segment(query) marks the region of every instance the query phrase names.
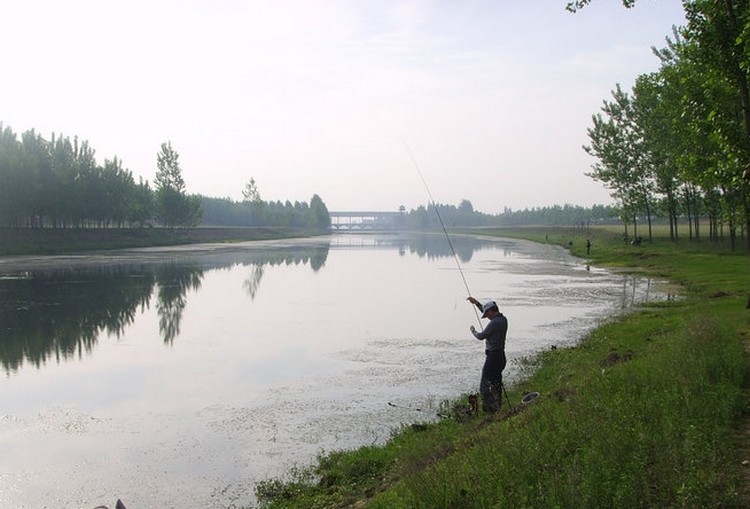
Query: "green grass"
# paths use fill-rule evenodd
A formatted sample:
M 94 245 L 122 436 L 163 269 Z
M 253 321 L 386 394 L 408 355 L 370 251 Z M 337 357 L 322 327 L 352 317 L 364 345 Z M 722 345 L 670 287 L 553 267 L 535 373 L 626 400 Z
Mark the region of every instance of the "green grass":
M 619 321 L 600 328 L 580 349 L 549 351 L 540 356 L 541 368 L 525 385 L 540 391 L 543 395 L 520 414 L 488 424 L 457 443 L 451 455 L 410 476 L 401 478 L 393 488 L 375 497 L 367 507 L 669 507 L 717 507 L 733 505 L 736 477 L 725 469 L 732 459 L 733 424 L 741 411 L 741 386 L 746 368 L 741 345 L 713 319 L 699 319 L 673 328 L 654 316 L 636 320 L 639 327 L 630 340 L 623 339 L 630 331 Z M 626 361 L 616 362 L 613 351 Z
M 655 304 L 603 324 L 574 347 L 549 349 L 523 361 L 530 377 L 508 390 L 512 401 L 518 402 L 526 391 L 539 391 L 542 396 L 527 406 L 518 405 L 512 414 L 506 406 L 499 416 L 444 420 L 423 426 L 403 426 L 386 445 L 323 454 L 311 467 L 292 472 L 286 480 L 270 479 L 259 484 L 256 492 L 263 507 L 284 509 L 350 507 L 385 508 L 472 508 L 743 507 L 748 506 L 739 450 L 746 450 L 748 411 L 746 391 L 750 371 L 745 347 L 750 329 L 750 313 L 745 307 L 750 286 L 750 262 L 745 252 L 730 252 L 726 246 L 682 242 L 676 245 L 661 237 L 640 246 L 625 245 L 615 230 L 536 229 L 482 230 L 483 235 L 511 236 L 564 245 L 595 263 L 667 277 L 684 285 L 684 298 L 675 302 Z M 586 257 L 585 238 L 592 238 L 592 252 Z

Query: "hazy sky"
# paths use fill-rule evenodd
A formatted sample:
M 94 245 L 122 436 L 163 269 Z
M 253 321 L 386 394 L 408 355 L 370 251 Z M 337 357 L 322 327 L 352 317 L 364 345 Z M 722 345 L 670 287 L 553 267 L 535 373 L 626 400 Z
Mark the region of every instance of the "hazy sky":
M 634 9 L 623 9 L 620 0 L 599 0 L 575 15 L 565 11 L 566 0 L 257 1 L 253 0 L 2 0 L 3 57 L 0 84 L 0 121 L 19 134 L 33 127 L 47 139 L 54 133 L 90 141 L 99 162 L 118 156 L 134 175 L 153 181 L 160 144 L 168 140 L 179 154 L 188 192 L 240 200 L 244 184 L 254 177 L 263 200 L 307 201 L 317 192 L 332 211 L 411 209 L 428 202 L 427 192 L 409 155 L 410 148 L 436 202 L 458 205 L 465 198 L 482 212 L 568 203 L 586 205 L 611 202 L 605 188 L 584 175 L 594 161 L 581 150 L 592 117 L 618 82 L 629 88 L 637 75 L 659 69 L 650 47 L 663 47 L 674 26 L 684 24 L 680 0 L 639 0 Z

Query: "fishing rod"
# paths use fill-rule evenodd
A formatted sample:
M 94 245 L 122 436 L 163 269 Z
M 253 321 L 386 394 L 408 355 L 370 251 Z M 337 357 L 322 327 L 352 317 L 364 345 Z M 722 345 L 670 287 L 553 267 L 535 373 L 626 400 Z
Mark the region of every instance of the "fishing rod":
M 405 138 L 402 136 L 402 142 L 414 165 L 427 192 L 427 194 L 439 221 L 452 253 L 459 272 L 468 295 L 471 296 L 471 292 L 464 274 L 456 252 L 436 203 L 420 167 Z M 503 392 L 512 411 L 516 411 L 511 402 L 504 384 L 501 384 L 501 392 L 500 397 L 502 401 Z M 473 306 L 477 322 L 481 325 L 481 319 L 476 307 Z
M 472 295 L 453 244 L 448 233 L 441 215 L 419 165 L 408 144 L 402 135 L 402 140 L 405 148 L 411 159 L 427 192 L 430 202 L 433 207 L 446 238 L 462 280 L 468 295 Z M 474 311 L 478 322 L 481 326 L 481 320 L 475 306 Z

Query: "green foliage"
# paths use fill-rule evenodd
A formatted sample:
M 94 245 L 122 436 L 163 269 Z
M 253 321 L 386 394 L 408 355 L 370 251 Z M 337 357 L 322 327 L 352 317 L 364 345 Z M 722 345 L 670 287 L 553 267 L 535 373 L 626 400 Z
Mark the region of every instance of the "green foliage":
M 157 169 L 153 191 L 148 181 L 141 179 L 136 183 L 131 172 L 123 167 L 122 161 L 116 157 L 100 165 L 96 163 L 93 149 L 84 141 L 53 135 L 51 140 L 46 140 L 33 130 L 23 133 L 20 140 L 12 130 L 0 123 L 0 227 L 23 228 L 123 228 L 148 226 L 156 216 L 167 227 L 188 227 L 203 224 L 234 226 L 283 227 L 325 229 L 331 224 L 328 210 L 320 197 L 314 195 L 310 205 L 302 202 L 262 202 L 253 178 L 245 189 L 251 201 L 236 203 L 229 200 L 187 194 L 178 155 L 169 142 L 163 144 L 157 156 Z
M 204 196 L 200 196 L 203 224 L 210 225 L 239 226 L 268 226 L 298 228 L 314 230 L 328 229 L 331 222 L 328 210 L 320 197 L 314 195 L 310 205 L 303 202 L 251 202 L 246 201 L 236 202 L 228 198 L 212 198 Z
M 309 225 L 314 228 L 321 229 L 330 228 L 331 222 L 329 212 L 325 204 L 319 196 L 316 194 L 311 198 L 309 212 Z
M 613 101 L 605 101 L 602 110 L 606 118 L 599 114 L 593 116 L 593 127 L 588 130 L 591 146 L 583 148 L 598 160 L 589 176 L 604 183 L 609 188 L 613 190 L 613 196 L 621 202 L 624 208 L 634 211 L 647 202 L 650 190 L 649 181 L 646 177 L 649 164 L 643 144 L 644 139 L 642 132 L 635 120 L 636 112 L 633 98 L 618 86 L 612 93 Z
M 632 93 L 625 92 L 617 84 L 612 101 L 605 101 L 601 112 L 593 116 L 593 126 L 588 132 L 591 144 L 584 149 L 597 159 L 589 175 L 609 187 L 627 215 L 635 219 L 639 214 L 651 218 L 653 204 L 663 199 L 670 220 L 672 240 L 677 240 L 676 220 L 680 214 L 689 216 L 689 236 L 699 237 L 698 217 L 709 214 L 709 236 L 714 239 L 724 224 L 733 240 L 740 225 L 746 230 L 750 228 L 750 172 L 746 171 L 750 164 L 750 54 L 747 49 L 750 12 L 750 4 L 743 0 L 693 0 L 684 2 L 687 25 L 676 30 L 666 48 L 655 51 L 662 63 L 659 72 L 637 77 Z M 569 8 L 576 10 L 589 2 L 569 3 Z
M 393 449 L 371 446 L 351 451 L 334 451 L 320 455 L 315 466 L 304 469 L 296 468 L 292 470 L 288 480 L 271 479 L 260 482 L 255 489 L 256 498 L 263 504 L 278 508 L 290 507 L 323 508 L 335 504 L 342 506 L 353 503 L 364 493 L 372 493 L 380 487 L 386 473 L 393 463 Z
M 179 154 L 171 147 L 171 142 L 161 144 L 161 149 L 157 156 L 157 170 L 155 181 L 156 214 L 164 225 L 171 228 L 177 226 L 195 226 L 201 221 L 200 197 L 195 196 L 187 196 L 185 189 L 185 185 L 179 163 Z
M 242 192 L 245 201 L 256 203 L 261 202 L 261 197 L 256 183 L 254 178 L 251 178 L 249 182 L 246 185 Z
M 591 207 L 578 206 L 569 204 L 540 207 L 527 208 L 520 210 L 513 210 L 506 207 L 502 213 L 493 215 L 480 212 L 474 209 L 470 201 L 462 200 L 458 207 L 450 205 L 434 204 L 427 206 L 420 206 L 405 215 L 405 226 L 411 229 L 437 229 L 441 228 L 440 220 L 438 214 L 447 228 L 485 227 L 504 226 L 536 225 L 557 226 L 579 226 L 597 222 L 611 222 L 616 221 L 620 213 L 618 208 L 607 205 L 595 205 Z
M 581 9 L 588 5 L 592 0 L 576 0 L 567 3 L 566 9 L 571 12 L 576 12 Z M 636 2 L 636 0 L 622 0 L 622 5 L 628 8 L 632 7 Z
M 12 130 L 0 124 L 0 225 L 11 227 L 50 227 L 67 228 L 123 226 L 142 224 L 150 218 L 152 195 L 147 185 L 135 184 L 132 173 L 123 168 L 120 159 L 106 160 L 103 166 L 96 163 L 93 150 L 86 141 L 53 135 L 48 142 L 33 130 L 23 133 L 20 142 Z
M 501 226 L 539 225 L 552 226 L 577 226 L 600 222 L 617 222 L 621 211 L 617 208 L 609 205 L 595 205 L 591 207 L 585 207 L 566 204 L 561 206 L 559 205 L 529 208 L 518 210 L 507 209 L 497 216 L 497 221 L 492 223 Z

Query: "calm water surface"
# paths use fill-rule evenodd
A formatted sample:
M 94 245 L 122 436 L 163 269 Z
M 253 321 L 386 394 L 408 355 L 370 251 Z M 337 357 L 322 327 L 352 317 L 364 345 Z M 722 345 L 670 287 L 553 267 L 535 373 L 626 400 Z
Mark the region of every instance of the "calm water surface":
M 318 452 L 386 441 L 394 426 L 433 418 L 442 400 L 477 390 L 484 346 L 467 333 L 478 317 L 466 300 L 465 286 L 444 236 L 337 236 L 314 239 L 119 251 L 105 255 L 0 258 L 0 485 L 0 508 L 88 508 L 122 499 L 129 508 L 227 508 L 253 504 L 254 483 L 312 461 Z M 518 378 L 521 369 L 512 362 L 541 349 L 576 341 L 602 318 L 641 302 L 669 298 L 648 279 L 614 274 L 585 265 L 559 248 L 512 240 L 456 236 L 452 239 L 469 287 L 479 300 L 496 299 L 509 320 L 507 379 Z

